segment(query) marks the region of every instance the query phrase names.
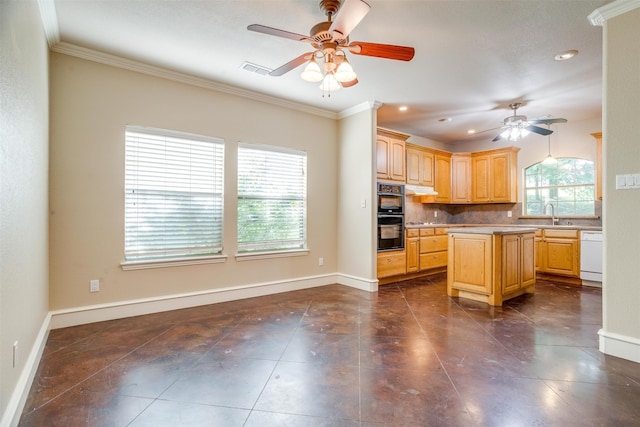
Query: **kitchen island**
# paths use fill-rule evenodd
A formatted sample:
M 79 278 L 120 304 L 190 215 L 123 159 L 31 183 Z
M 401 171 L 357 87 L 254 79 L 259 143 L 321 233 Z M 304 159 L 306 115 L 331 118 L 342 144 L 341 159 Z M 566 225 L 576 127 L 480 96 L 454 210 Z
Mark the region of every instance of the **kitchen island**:
M 458 296 L 488 303 L 493 306 L 501 306 L 504 300 L 535 291 L 536 276 L 535 267 L 535 233 L 538 228 L 516 227 L 464 227 L 447 229 L 448 237 L 447 293 L 451 296 Z

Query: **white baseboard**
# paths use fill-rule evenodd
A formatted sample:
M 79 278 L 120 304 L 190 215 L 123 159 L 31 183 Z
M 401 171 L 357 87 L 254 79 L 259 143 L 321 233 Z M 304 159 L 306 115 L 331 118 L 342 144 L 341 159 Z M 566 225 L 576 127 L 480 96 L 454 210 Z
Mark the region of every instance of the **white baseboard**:
M 113 303 L 80 307 L 51 312 L 51 329 L 55 329 L 102 321 L 103 321 L 186 308 L 286 292 L 333 284 L 338 283 L 344 285 L 371 292 L 377 291 L 377 282 L 360 278 L 335 273 L 324 275 L 299 278 L 280 281 L 217 289 L 191 293 L 170 295 L 160 297 L 125 301 Z
M 19 422 L 27 398 L 47 341 L 51 320 L 51 314 L 47 313 L 38 333 L 13 392 L 10 398 L 4 413 L 0 422 L 0 427 L 17 426 Z
M 337 274 L 337 283 L 343 285 L 362 290 L 370 292 L 378 292 L 378 287 L 379 282 L 377 279 L 373 280 L 361 278 L 354 276 L 343 274 Z
M 640 339 L 605 331 L 603 328 L 598 331 L 599 339 L 599 350 L 603 353 L 625 359 L 638 363 L 640 363 Z

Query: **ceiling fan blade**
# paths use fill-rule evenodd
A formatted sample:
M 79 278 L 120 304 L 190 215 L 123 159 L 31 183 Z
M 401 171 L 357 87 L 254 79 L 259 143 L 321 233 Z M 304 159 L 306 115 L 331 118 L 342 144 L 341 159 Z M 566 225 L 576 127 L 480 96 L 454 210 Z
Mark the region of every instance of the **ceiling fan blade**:
M 503 138 L 502 135 L 503 134 L 499 134 L 491 141 L 494 142 L 501 140 Z
M 351 32 L 362 20 L 370 10 L 370 6 L 362 0 L 344 0 L 338 11 L 338 12 L 329 29 L 329 34 L 338 33 L 338 35 L 334 35 L 334 39 L 345 39 Z
M 377 57 L 381 58 L 409 61 L 414 57 L 415 49 L 412 47 L 362 42 L 352 42 L 347 48 L 353 54 Z
M 343 82 L 341 83 L 342 87 L 346 88 L 354 86 L 358 83 L 358 79 L 357 78 L 353 80 L 348 82 Z
M 534 124 L 545 124 L 562 123 L 566 123 L 568 119 L 560 118 L 551 118 L 549 119 L 548 119 L 529 120 L 529 123 Z
M 270 35 L 286 38 L 299 41 L 304 41 L 308 40 L 308 36 L 303 35 L 291 32 L 258 24 L 252 24 L 247 27 L 248 30 Z
M 552 134 L 553 132 L 552 130 L 543 128 L 536 126 L 531 125 L 524 128 L 527 130 L 531 132 L 539 134 L 545 136 Z
M 277 77 L 281 76 L 303 64 L 309 60 L 313 54 L 313 52 L 307 52 L 297 57 L 283 65 L 275 69 L 268 74 L 268 75 Z

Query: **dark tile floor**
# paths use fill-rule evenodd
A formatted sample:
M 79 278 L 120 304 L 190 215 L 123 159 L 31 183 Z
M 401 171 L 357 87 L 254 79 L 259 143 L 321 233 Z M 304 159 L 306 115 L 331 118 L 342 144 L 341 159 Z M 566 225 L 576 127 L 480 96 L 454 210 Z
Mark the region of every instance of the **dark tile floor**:
M 20 426 L 526 426 L 640 426 L 640 365 L 599 353 L 596 334 L 601 325 L 601 290 L 571 287 L 539 280 L 536 295 L 525 295 L 497 307 L 447 296 L 444 275 L 382 286 L 378 293 L 369 293 L 337 285 L 56 330 L 51 332 L 21 419 Z

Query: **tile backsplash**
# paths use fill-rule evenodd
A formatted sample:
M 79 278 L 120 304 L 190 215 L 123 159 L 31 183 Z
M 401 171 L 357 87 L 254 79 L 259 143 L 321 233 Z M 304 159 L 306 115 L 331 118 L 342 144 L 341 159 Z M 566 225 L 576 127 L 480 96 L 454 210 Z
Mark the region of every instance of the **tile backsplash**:
M 440 224 L 537 224 L 551 223 L 550 217 L 522 218 L 522 203 L 462 205 L 438 204 L 424 204 L 414 201 L 412 196 L 405 196 L 406 222 L 422 222 Z M 602 226 L 602 201 L 595 201 L 595 218 L 560 218 L 560 225 L 597 226 Z M 507 216 L 510 211 L 511 217 Z

